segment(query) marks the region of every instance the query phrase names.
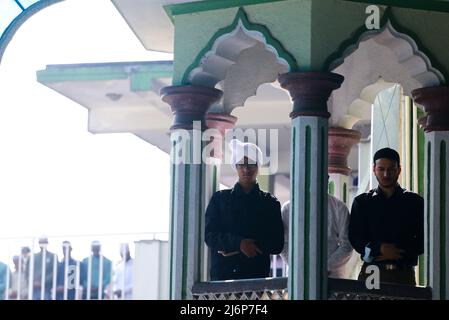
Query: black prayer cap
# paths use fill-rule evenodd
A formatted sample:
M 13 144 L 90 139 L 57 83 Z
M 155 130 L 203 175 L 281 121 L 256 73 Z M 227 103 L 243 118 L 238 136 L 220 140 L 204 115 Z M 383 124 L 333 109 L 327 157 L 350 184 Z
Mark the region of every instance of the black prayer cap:
M 400 157 L 398 153 L 398 152 L 393 149 L 389 148 L 382 148 L 375 153 L 373 159 L 373 163 L 377 162 L 375 161 L 382 158 L 384 158 L 389 159 L 397 162 L 398 166 L 400 165 Z

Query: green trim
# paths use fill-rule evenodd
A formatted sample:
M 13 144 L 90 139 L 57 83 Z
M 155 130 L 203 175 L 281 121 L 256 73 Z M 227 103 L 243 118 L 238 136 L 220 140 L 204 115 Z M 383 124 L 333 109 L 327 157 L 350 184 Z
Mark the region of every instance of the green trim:
M 210 0 L 208 1 L 204 1 L 184 3 L 172 4 L 166 5 L 163 7 L 168 16 L 173 24 L 175 15 L 180 15 L 216 10 L 253 5 L 274 2 L 286 1 L 284 0 Z
M 41 83 L 55 82 L 78 81 L 94 81 L 111 80 L 124 79 L 128 78 L 128 74 L 126 71 L 118 70 L 92 70 L 89 68 L 78 68 L 80 69 L 62 70 L 43 70 L 37 71 L 37 81 Z
M 321 267 L 320 273 L 318 275 L 318 281 L 320 290 L 318 298 L 321 299 L 327 299 L 327 282 L 325 277 L 327 277 L 327 250 L 324 250 L 325 243 L 327 243 L 327 231 L 324 223 L 324 219 L 327 219 L 327 210 L 325 210 L 325 206 L 327 205 L 327 201 L 323 201 L 328 198 L 327 197 L 325 185 L 326 178 L 328 170 L 328 165 L 324 166 L 325 161 L 321 161 L 320 175 L 319 186 L 319 191 L 322 195 L 321 207 L 320 214 L 320 235 L 318 240 L 320 240 L 320 257 L 321 261 L 319 262 Z M 325 129 L 322 125 L 320 134 L 321 135 L 319 143 L 321 144 L 321 159 L 323 160 L 328 158 L 326 141 L 327 135 L 325 133 Z
M 424 1 L 420 0 L 343 0 L 343 1 L 363 3 L 371 4 L 384 5 L 393 7 L 397 7 L 414 9 L 430 11 L 445 12 L 449 12 L 449 2 L 440 0 L 436 1 L 428 0 Z
M 409 128 L 410 133 L 409 138 L 409 144 L 410 160 L 409 158 L 410 174 L 409 179 L 410 179 L 409 183 L 411 191 L 412 190 L 414 190 L 414 164 L 413 159 L 414 151 L 413 146 L 414 148 L 414 138 L 413 140 L 414 135 L 413 133 L 416 128 L 414 128 L 413 123 L 413 118 L 414 120 L 413 114 L 414 110 L 413 110 L 415 107 L 410 97 L 406 96 L 404 97 L 409 101 L 408 105 L 410 106 L 410 110 L 408 112 L 410 113 L 409 120 Z
M 218 185 L 217 184 L 217 166 L 215 165 L 213 165 L 212 172 L 212 191 L 214 194 L 217 190 Z
M 170 237 L 169 235 L 170 243 L 170 255 L 169 259 L 170 263 L 169 269 L 170 267 L 169 291 L 169 295 L 170 299 L 174 299 L 173 294 L 173 287 L 172 289 L 173 281 L 173 252 L 174 240 L 173 236 L 174 234 L 175 206 L 175 200 L 174 202 L 175 194 L 174 189 L 175 183 L 176 166 L 174 162 L 174 155 L 176 152 L 176 141 L 173 141 L 172 143 L 171 164 L 172 162 L 171 171 L 171 205 L 170 220 L 171 218 L 170 225 Z
M 333 196 L 335 195 L 335 185 L 334 181 L 329 181 L 328 186 L 328 193 Z
M 235 30 L 240 20 L 247 30 L 260 32 L 265 37 L 266 43 L 275 49 L 280 58 L 284 59 L 288 63 L 291 70 L 296 70 L 298 67 L 296 60 L 282 45 L 279 41 L 274 38 L 267 27 L 263 25 L 251 23 L 248 19 L 246 14 L 242 7 L 240 8 L 237 13 L 232 24 L 217 31 L 212 37 L 207 44 L 198 54 L 191 65 L 186 70 L 182 78 L 182 84 L 186 85 L 190 84 L 188 78 L 191 72 L 200 65 L 202 59 L 208 52 L 212 50 L 214 44 L 218 38 Z M 285 0 L 278 0 L 283 1 Z
M 431 198 L 430 200 L 431 190 L 431 159 L 432 155 L 431 150 L 431 142 L 429 141 L 427 145 L 427 196 L 426 194 L 427 201 L 426 205 L 427 209 L 426 215 L 427 225 L 427 258 L 426 256 L 427 262 L 427 280 L 429 283 L 430 277 L 430 242 L 432 236 L 430 232 L 430 206 Z
M 196 268 L 197 272 L 197 276 L 194 281 L 201 282 L 201 272 L 203 268 L 202 266 L 203 256 L 202 243 L 203 245 L 203 236 L 202 227 L 204 214 L 203 203 L 203 190 L 202 192 L 203 184 L 203 170 L 205 169 L 202 161 L 201 164 L 197 164 L 194 166 L 198 166 L 200 171 L 199 175 L 198 188 L 198 192 L 199 203 L 197 215 L 198 221 L 198 227 L 197 260 L 197 266 Z M 203 145 L 201 149 L 203 151 Z
M 424 255 L 422 254 L 418 256 L 418 282 L 419 286 L 425 286 L 425 284 L 426 282 L 424 269 L 425 263 Z
M 284 0 L 211 0 L 207 1 L 203 1 L 177 4 L 165 5 L 164 9 L 171 21 L 173 22 L 176 15 L 188 14 L 206 11 L 217 10 L 241 6 L 253 5 L 273 2 L 286 1 Z M 445 12 L 449 12 L 449 4 L 447 1 L 417 0 L 344 0 L 342 1 L 381 5 L 394 7 L 407 8 L 430 11 Z
M 310 298 L 309 286 L 310 276 L 310 269 L 309 265 L 310 261 L 309 257 L 310 253 L 310 210 L 311 194 L 310 190 L 311 186 L 311 128 L 307 125 L 305 129 L 305 188 L 304 219 L 304 285 L 304 300 L 309 300 Z
M 343 185 L 343 202 L 346 203 L 347 203 L 347 185 L 345 182 Z
M 296 143 L 296 128 L 295 124 L 292 124 L 292 149 L 293 151 L 291 164 L 292 164 L 291 172 L 292 172 L 290 184 L 291 184 L 291 204 L 290 208 L 291 214 L 289 212 L 289 218 L 290 224 L 289 231 L 291 235 L 291 240 L 289 234 L 289 239 L 290 251 L 294 253 L 297 236 L 294 232 L 295 232 L 296 210 L 294 210 L 296 202 L 296 190 L 295 186 L 296 178 L 296 150 L 297 152 Z M 296 270 L 295 261 L 292 256 L 289 262 L 290 266 L 289 273 L 291 276 L 289 277 L 290 285 L 290 293 L 289 291 L 290 300 L 297 299 L 297 294 L 295 291 L 295 284 L 296 278 L 291 270 Z
M 380 22 L 381 28 L 377 31 L 380 32 L 385 28 L 388 20 L 397 32 L 404 34 L 413 39 L 419 51 L 427 57 L 431 63 L 432 67 L 437 70 L 443 75 L 443 79 L 438 79 L 441 81 L 440 85 L 444 84 L 448 74 L 447 70 L 442 66 L 434 56 L 431 51 L 427 49 L 419 39 L 419 38 L 413 30 L 404 27 L 399 24 L 394 16 L 390 7 L 380 8 L 380 12 L 384 11 Z M 363 24 L 353 32 L 349 38 L 343 41 L 335 52 L 329 55 L 329 57 L 325 60 L 324 65 L 325 70 L 331 71 L 342 64 L 347 56 L 346 51 L 352 52 L 357 48 L 358 48 L 361 41 L 361 35 L 367 32 L 372 34 L 377 33 L 372 30 L 367 30 L 365 25 Z M 348 2 L 352 0 L 344 0 Z M 359 2 L 365 2 L 364 0 Z
M 446 227 L 447 229 L 446 220 L 446 143 L 443 139 L 440 144 L 440 182 L 440 222 L 440 283 L 440 300 L 446 300 L 446 246 Z
M 181 299 L 187 299 L 187 280 L 188 262 L 189 250 L 188 252 L 189 243 L 188 239 L 189 233 L 189 222 L 190 186 L 190 176 L 191 164 L 184 164 L 184 201 L 183 224 L 183 247 L 182 258 L 183 262 L 182 269 L 182 278 Z M 186 142 L 190 144 L 185 148 L 189 151 L 189 155 L 185 158 L 190 159 L 192 158 L 190 157 L 192 150 L 192 143 Z
M 424 166 L 425 162 L 425 135 L 424 131 L 420 128 L 418 124 L 417 123 L 418 130 L 417 134 L 418 138 L 418 193 L 422 196 L 424 197 L 424 178 L 425 170 Z M 418 119 L 426 114 L 419 108 L 417 108 L 417 117 Z
M 144 88 L 151 88 L 151 79 L 164 78 L 171 78 L 173 75 L 173 65 L 171 61 L 152 61 L 148 62 L 108 63 L 60 65 L 48 65 L 45 70 L 40 70 L 36 72 L 38 82 L 42 83 L 53 82 L 78 81 L 97 81 L 110 80 L 131 79 L 131 90 L 136 91 L 149 90 Z

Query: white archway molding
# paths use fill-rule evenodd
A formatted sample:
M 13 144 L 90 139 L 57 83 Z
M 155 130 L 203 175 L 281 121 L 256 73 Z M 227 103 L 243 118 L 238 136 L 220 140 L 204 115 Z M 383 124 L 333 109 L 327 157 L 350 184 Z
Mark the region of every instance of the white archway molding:
M 377 82 L 370 85 L 361 90 L 360 96 L 353 101 L 352 102 L 347 109 L 347 113 L 339 119 L 340 120 L 336 123 L 338 127 L 342 127 L 344 128 L 351 129 L 357 122 L 362 121 L 367 123 L 371 122 L 372 110 L 372 106 L 374 103 L 376 98 L 380 92 L 386 89 L 393 87 L 396 83 L 387 82 L 380 78 Z
M 211 50 L 206 53 L 201 60 L 198 66 L 189 73 L 188 78 L 190 84 L 212 87 L 218 87 L 224 91 L 223 97 L 220 103 L 221 112 L 230 114 L 235 107 L 243 106 L 246 100 L 251 96 L 256 95 L 257 89 L 261 84 L 274 82 L 280 74 L 290 71 L 290 65 L 284 58 L 280 57 L 277 50 L 269 44 L 266 37 L 262 32 L 250 30 L 246 27 L 240 18 L 234 30 L 217 38 L 214 43 Z M 217 106 L 213 109 L 217 111 Z
M 345 51 L 342 58 L 334 62 L 331 66 L 331 71 L 343 75 L 345 80 L 340 88 L 332 93 L 331 106 L 332 114 L 331 121 L 332 125 L 344 124 L 347 128 L 351 122 L 347 117 L 354 117 L 356 105 L 351 106 L 354 101 L 360 98 L 362 91 L 381 78 L 386 82 L 400 84 L 403 88 L 404 94 L 410 96 L 412 91 L 418 88 L 439 85 L 444 82 L 444 77 L 439 71 L 432 67 L 429 58 L 419 50 L 414 40 L 406 34 L 400 33 L 393 28 L 389 20 L 383 28 L 376 32 L 369 31 L 361 35 L 358 42 Z

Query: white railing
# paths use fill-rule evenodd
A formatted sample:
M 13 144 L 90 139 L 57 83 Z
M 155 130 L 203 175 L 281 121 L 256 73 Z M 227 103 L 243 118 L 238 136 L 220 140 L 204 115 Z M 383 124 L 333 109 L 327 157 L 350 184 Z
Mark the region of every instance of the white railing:
M 13 238 L 0 238 L 0 299 L 31 300 L 42 300 L 115 299 L 132 299 L 133 273 L 134 258 L 125 263 L 121 257 L 126 257 L 125 246 L 119 245 L 125 243 L 129 244 L 130 257 L 132 255 L 134 242 L 142 240 L 167 241 L 167 233 L 161 233 L 148 233 L 93 235 L 84 236 L 70 235 L 48 237 L 48 243 L 41 242 L 36 238 L 23 237 Z M 92 240 L 100 241 L 101 246 L 93 254 Z M 67 240 L 71 243 L 61 244 Z

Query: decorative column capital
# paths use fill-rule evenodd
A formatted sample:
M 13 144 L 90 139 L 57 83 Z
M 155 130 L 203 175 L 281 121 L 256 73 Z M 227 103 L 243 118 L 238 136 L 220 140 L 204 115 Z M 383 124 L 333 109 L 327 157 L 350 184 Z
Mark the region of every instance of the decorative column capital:
M 183 129 L 192 130 L 194 121 L 201 121 L 202 127 L 204 130 L 206 128 L 205 117 L 207 111 L 213 103 L 217 102 L 221 98 L 223 93 L 218 89 L 201 86 L 186 85 L 182 86 L 169 86 L 161 89 L 160 93 L 162 100 L 170 105 L 173 115 L 174 115 L 173 124 L 170 129 L 172 130 L 179 129 Z
M 436 86 L 432 87 L 428 87 L 416 89 L 412 91 L 412 95 L 415 102 L 423 106 L 426 113 L 426 116 L 420 119 L 426 119 L 424 124 L 424 120 L 420 120 L 420 124 L 426 132 L 437 131 L 449 131 L 449 87 L 443 86 Z
M 335 127 L 330 127 L 328 133 L 328 173 L 336 173 L 345 175 L 349 175 L 350 171 L 347 162 L 350 151 L 353 146 L 360 141 L 361 133 L 357 131 L 343 128 Z
M 289 73 L 281 74 L 278 79 L 281 87 L 289 91 L 294 103 L 292 111 L 289 116 L 293 119 L 299 116 L 314 116 L 318 117 L 329 118 L 330 114 L 327 109 L 327 101 L 332 91 L 339 88 L 345 77 L 335 73 L 325 72 L 291 72 Z
M 222 113 L 207 113 L 206 118 L 206 122 L 207 128 L 211 129 L 215 129 L 219 131 L 220 135 L 218 136 L 213 136 L 211 142 L 213 148 L 212 149 L 213 152 L 211 156 L 215 158 L 222 159 L 223 151 L 223 147 L 222 143 L 226 130 L 234 128 L 235 124 L 237 120 L 237 117 L 228 114 Z
M 206 116 L 206 124 L 208 128 L 215 129 L 219 130 L 222 135 L 224 135 L 226 130 L 231 129 L 234 127 L 237 120 L 237 117 L 228 114 L 222 113 L 207 113 Z

